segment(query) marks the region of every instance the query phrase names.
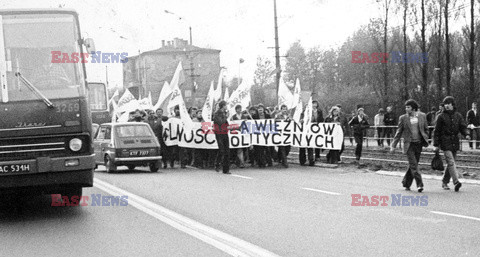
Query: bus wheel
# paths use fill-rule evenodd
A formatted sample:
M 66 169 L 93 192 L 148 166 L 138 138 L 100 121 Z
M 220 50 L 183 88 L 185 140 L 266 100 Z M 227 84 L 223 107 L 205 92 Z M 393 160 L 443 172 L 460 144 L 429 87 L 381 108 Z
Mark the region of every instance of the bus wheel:
M 149 166 L 151 172 L 158 172 L 160 164 L 158 163 L 160 162 L 152 162 L 154 163 L 150 163 Z
M 134 165 L 127 165 L 128 169 L 131 171 L 133 171 L 134 170 L 136 166 Z
M 118 169 L 117 168 L 116 166 L 108 155 L 105 158 L 105 165 L 107 173 L 114 172 Z

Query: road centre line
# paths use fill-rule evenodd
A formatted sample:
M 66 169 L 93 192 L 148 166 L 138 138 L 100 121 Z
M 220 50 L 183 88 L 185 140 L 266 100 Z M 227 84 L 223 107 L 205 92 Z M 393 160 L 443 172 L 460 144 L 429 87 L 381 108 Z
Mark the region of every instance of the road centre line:
M 302 189 L 310 191 L 318 192 L 332 195 L 342 195 L 339 193 L 333 192 L 320 190 L 316 189 L 308 188 L 302 188 Z
M 437 214 L 441 215 L 450 216 L 461 218 L 474 220 L 476 221 L 480 221 L 480 218 L 478 218 L 467 216 L 455 214 L 442 212 L 435 211 L 431 211 L 431 213 Z
M 240 178 L 249 179 L 254 179 L 251 177 L 244 176 L 232 174 L 231 176 Z
M 196 221 L 169 210 L 146 199 L 129 192 L 94 177 L 94 186 L 112 195 L 128 195 L 128 204 L 149 215 L 159 220 L 212 246 L 232 256 L 279 256 L 267 250 L 243 240 L 202 224 Z

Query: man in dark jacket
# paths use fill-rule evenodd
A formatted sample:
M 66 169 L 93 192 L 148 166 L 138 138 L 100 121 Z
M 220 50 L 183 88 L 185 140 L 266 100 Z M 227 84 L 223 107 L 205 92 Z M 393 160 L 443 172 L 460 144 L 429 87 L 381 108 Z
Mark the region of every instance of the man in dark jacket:
M 447 167 L 444 174 L 442 187 L 447 190 L 449 189 L 448 185 L 451 176 L 457 193 L 462 185 L 458 180 L 458 175 L 455 164 L 456 153 L 459 149 L 460 142 L 459 133 L 466 136 L 467 140 L 471 140 L 468 132 L 466 123 L 461 114 L 456 111 L 454 99 L 452 96 L 447 96 L 443 101 L 445 109 L 437 118 L 434 133 L 434 141 L 435 151 L 438 152 L 440 148 L 444 153 L 445 158 L 447 163 Z
M 353 134 L 355 139 L 356 145 L 355 156 L 356 154 L 356 160 L 358 161 L 360 160 L 363 146 L 363 139 L 365 130 L 370 127 L 366 116 L 364 113 L 364 109 L 360 107 L 357 111 L 357 116 L 354 117 L 350 120 L 349 125 L 354 128 L 353 129 Z
M 273 164 L 272 159 L 271 148 L 267 146 L 254 146 L 254 150 L 257 162 L 259 167 L 264 168 L 267 164 L 270 168 Z M 271 118 L 270 114 L 265 111 L 265 108 L 263 104 L 259 104 L 257 107 L 257 116 L 252 118 L 257 119 L 269 119 Z M 259 130 L 259 128 L 256 129 Z
M 395 130 L 392 126 L 396 126 L 397 124 L 396 118 L 394 113 L 393 112 L 393 107 L 391 106 L 387 106 L 385 115 L 384 116 L 384 122 L 385 126 L 387 126 L 384 131 L 384 136 L 386 140 L 388 145 L 390 146 L 391 138 L 393 138 Z
M 480 113 L 478 113 L 477 107 L 477 103 L 473 101 L 472 105 L 472 109 L 467 112 L 467 122 L 472 141 L 468 142 L 471 149 L 473 149 L 473 141 L 475 138 L 476 144 L 476 149 L 480 149 Z M 475 137 L 472 135 L 475 134 Z
M 229 172 L 230 164 L 230 151 L 229 147 L 228 126 L 229 126 L 227 114 L 226 115 L 227 109 L 227 102 L 222 100 L 219 104 L 219 110 L 215 113 L 213 118 L 214 124 L 214 128 L 213 130 L 215 134 L 217 143 L 219 149 L 215 163 L 217 173 L 220 169 L 220 163 L 224 164 L 223 165 L 223 174 L 232 174 Z
M 312 105 L 313 111 L 312 119 L 311 121 L 315 123 L 319 123 L 324 122 L 323 113 L 321 109 L 320 110 L 318 101 L 312 101 Z M 321 149 L 319 148 L 315 148 L 315 161 L 319 161 L 320 159 L 320 155 Z
M 414 178 L 415 179 L 419 193 L 423 191 L 423 184 L 421 175 L 419 171 L 418 165 L 423 147 L 428 147 L 428 129 L 426 115 L 418 110 L 418 104 L 415 100 L 411 99 L 405 102 L 405 106 L 406 114 L 399 117 L 399 122 L 396 134 L 392 143 L 391 149 L 392 153 L 402 137 L 404 138 L 404 146 L 403 151 L 407 156 L 409 167 L 403 179 L 402 183 L 406 190 L 410 190 Z

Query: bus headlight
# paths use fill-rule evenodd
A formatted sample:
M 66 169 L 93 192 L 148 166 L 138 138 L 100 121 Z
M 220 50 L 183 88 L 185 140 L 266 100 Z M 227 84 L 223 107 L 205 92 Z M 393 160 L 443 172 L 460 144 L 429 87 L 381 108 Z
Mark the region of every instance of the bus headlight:
M 74 138 L 69 141 L 69 147 L 72 151 L 76 152 L 80 150 L 82 148 L 82 144 L 83 144 L 81 139 L 77 138 Z

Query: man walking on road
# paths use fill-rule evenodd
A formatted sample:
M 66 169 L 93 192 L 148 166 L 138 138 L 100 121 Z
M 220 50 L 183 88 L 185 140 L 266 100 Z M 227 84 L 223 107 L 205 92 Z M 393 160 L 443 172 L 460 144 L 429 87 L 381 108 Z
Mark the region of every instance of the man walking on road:
M 470 140 L 469 132 L 465 121 L 461 114 L 456 111 L 454 99 L 452 96 L 447 96 L 443 101 L 444 107 L 445 109 L 437 118 L 434 134 L 434 141 L 435 151 L 438 152 L 440 148 L 444 153 L 445 158 L 447 163 L 447 167 L 444 174 L 442 188 L 449 190 L 448 184 L 451 176 L 455 187 L 457 193 L 462 185 L 458 180 L 458 175 L 455 163 L 456 155 L 460 145 L 459 133 L 465 136 L 467 140 Z
M 469 143 L 470 148 L 473 149 L 473 141 L 475 138 L 476 149 L 480 149 L 480 113 L 478 113 L 477 108 L 477 103 L 473 101 L 472 105 L 472 109 L 467 112 L 467 121 L 468 127 L 470 132 L 471 140 Z M 475 134 L 475 137 L 472 135 Z
M 226 113 L 227 111 L 227 102 L 222 100 L 219 104 L 219 110 L 215 113 L 213 118 L 214 124 L 214 131 L 216 138 L 217 144 L 219 149 L 215 163 L 217 173 L 220 169 L 220 163 L 223 167 L 223 174 L 232 174 L 229 172 L 230 164 L 230 155 L 228 129 L 229 124 L 228 123 L 228 118 Z
M 419 171 L 418 165 L 423 147 L 428 147 L 428 127 L 426 117 L 426 115 L 418 110 L 418 104 L 415 100 L 411 99 L 405 102 L 405 106 L 406 114 L 399 117 L 398 127 L 391 146 L 391 151 L 392 153 L 403 135 L 404 141 L 404 146 L 403 151 L 407 156 L 409 167 L 402 181 L 403 186 L 409 191 L 414 179 L 416 181 L 418 192 L 422 192 L 424 187 L 421 175 Z

